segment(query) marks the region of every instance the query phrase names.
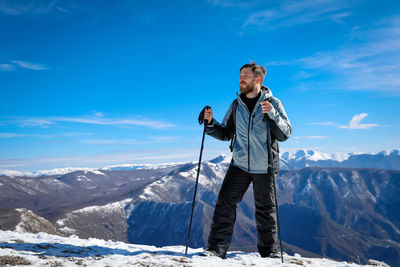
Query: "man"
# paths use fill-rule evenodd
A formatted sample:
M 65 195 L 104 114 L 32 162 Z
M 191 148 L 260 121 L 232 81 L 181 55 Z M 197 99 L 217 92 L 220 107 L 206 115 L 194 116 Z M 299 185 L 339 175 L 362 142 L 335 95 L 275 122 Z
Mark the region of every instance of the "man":
M 272 165 L 279 160 L 279 156 L 274 159 L 269 159 L 268 146 L 268 132 L 270 127 L 272 139 L 282 141 L 288 139 L 292 130 L 289 120 L 280 101 L 272 95 L 271 91 L 262 85 L 266 72 L 265 68 L 254 63 L 242 65 L 240 72 L 240 96 L 231 104 L 221 125 L 214 119 L 212 109 L 204 110 L 204 120 L 207 120 L 206 133 L 220 140 L 232 140 L 231 147 L 233 153 L 232 160 L 221 187 L 214 212 L 208 243 L 208 247 L 204 254 L 225 258 L 230 243 L 236 216 L 236 206 L 241 200 L 251 182 L 253 186 L 256 212 L 257 243 L 258 251 L 262 257 L 276 257 L 277 253 L 276 220 L 276 214 L 274 192 L 274 182 L 277 172 L 272 173 Z M 272 149 L 278 149 L 275 142 Z M 263 119 L 265 115 L 267 120 Z

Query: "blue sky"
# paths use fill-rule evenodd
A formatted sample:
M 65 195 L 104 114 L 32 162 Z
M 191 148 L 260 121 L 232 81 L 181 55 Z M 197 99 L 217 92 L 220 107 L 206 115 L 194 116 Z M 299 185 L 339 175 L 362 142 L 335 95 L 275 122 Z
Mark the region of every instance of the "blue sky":
M 126 163 L 153 163 L 197 160 L 200 147 L 202 128 L 197 122 L 198 112 L 207 104 L 213 107 L 215 119 L 221 121 L 229 105 L 236 96 L 240 67 L 251 60 L 267 67 L 267 75 L 264 82 L 283 103 L 293 127 L 293 136 L 281 145 L 282 150 L 299 149 L 312 149 L 324 152 L 367 152 L 372 153 L 399 148 L 400 80 L 400 1 L 343 1 L 339 0 L 285 1 L 235 1 L 231 0 L 197 1 L 100 1 L 51 0 L 23 1 L 0 0 L 0 169 L 27 171 L 67 167 L 98 167 Z M 203 157 L 208 159 L 221 153 L 228 153 L 228 143 L 207 137 Z

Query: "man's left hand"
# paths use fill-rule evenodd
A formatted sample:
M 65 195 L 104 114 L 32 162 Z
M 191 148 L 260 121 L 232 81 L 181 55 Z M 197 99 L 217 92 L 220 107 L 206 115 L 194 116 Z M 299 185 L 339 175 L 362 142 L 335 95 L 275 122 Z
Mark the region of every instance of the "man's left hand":
M 265 114 L 271 111 L 273 106 L 272 105 L 271 103 L 267 101 L 264 101 L 260 103 L 262 107 L 262 112 Z

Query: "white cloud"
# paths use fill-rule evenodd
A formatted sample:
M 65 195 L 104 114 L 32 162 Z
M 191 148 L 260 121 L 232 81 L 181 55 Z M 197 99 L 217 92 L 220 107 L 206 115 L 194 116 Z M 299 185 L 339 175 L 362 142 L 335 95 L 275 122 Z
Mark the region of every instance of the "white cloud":
M 300 71 L 293 75 L 292 78 L 293 81 L 305 79 L 307 79 L 313 76 L 313 75 L 309 73 L 302 70 L 300 70 Z
M 366 113 L 360 113 L 362 114 L 358 114 L 354 115 L 348 124 L 349 125 L 343 125 L 339 126 L 339 128 L 352 129 L 368 129 L 380 126 L 377 124 L 362 124 L 361 121 L 369 115 Z
M 43 65 L 40 65 L 35 63 L 24 61 L 14 60 L 10 60 L 10 62 L 22 68 L 33 70 L 48 70 L 49 68 Z
M 242 32 L 248 28 L 253 26 L 264 29 L 272 30 L 283 27 L 292 27 L 297 25 L 310 23 L 318 21 L 327 20 L 333 21 L 334 23 L 342 22 L 342 19 L 351 15 L 352 14 L 343 10 L 349 7 L 349 1 L 327 0 L 317 0 L 297 1 L 293 0 L 291 1 L 284 1 L 279 5 L 255 12 L 249 15 L 242 26 Z
M 16 67 L 12 64 L 0 64 L 0 71 L 13 71 L 15 68 Z
M 36 118 L 14 117 L 0 117 L 0 124 L 4 125 L 6 124 L 17 125 L 21 127 L 33 126 L 37 126 L 41 127 L 46 128 L 59 122 L 65 122 L 86 124 L 101 125 L 128 126 L 142 126 L 151 128 L 156 129 L 161 129 L 172 128 L 176 126 L 170 123 L 159 121 L 151 120 L 144 118 L 135 119 L 125 118 L 106 118 L 98 116 L 101 113 L 97 113 L 96 116 L 78 117 L 56 117 Z
M 0 0 L 0 13 L 3 13 L 9 15 L 13 15 L 36 14 L 40 14 L 47 13 L 54 9 L 55 8 L 58 1 L 59 0 L 40 0 L 32 1 L 28 3 L 26 1 L 14 0 L 12 1 Z
M 249 1 L 231 0 L 208 0 L 208 1 L 212 6 L 216 6 L 226 8 L 236 7 L 237 8 L 244 8 L 255 5 L 255 2 L 257 1 Z
M 81 117 L 55 117 L 53 118 L 49 118 L 53 121 L 58 122 L 67 122 L 87 124 L 104 125 L 128 126 L 143 126 L 158 129 L 171 128 L 175 126 L 172 124 L 159 121 L 155 121 L 146 119 L 137 119 L 121 118 L 111 119 L 96 117 L 91 118 Z
M 315 77 L 328 74 L 332 75 L 334 83 L 330 80 L 313 84 L 309 83 L 304 85 L 304 87 L 311 88 L 326 88 L 348 90 L 362 90 L 375 91 L 400 92 L 400 19 L 395 16 L 375 23 L 366 30 L 362 27 L 355 27 L 351 34 L 349 42 L 345 45 L 336 50 L 320 51 L 311 56 L 301 58 L 290 61 L 284 59 L 280 60 L 272 60 L 266 65 L 286 65 L 299 66 L 301 70 Z
M 56 122 L 52 121 L 51 121 L 47 119 L 35 118 L 12 117 L 11 117 L 0 117 L 0 125 L 16 125 L 20 127 L 32 127 L 30 126 L 37 127 L 48 128 L 48 127 Z
M 30 137 L 49 138 L 53 138 L 57 136 L 58 135 L 53 134 L 34 134 L 16 133 L 0 133 L 0 138 L 5 138 L 3 139 L 10 138 L 15 138 Z M 68 132 L 59 134 L 61 136 L 67 137 L 80 136 L 85 135 L 83 136 L 92 135 L 92 133 L 76 132 Z
M 84 135 L 85 136 L 89 135 L 93 135 L 93 133 L 83 132 L 64 132 L 66 133 L 62 133 L 62 135 L 67 137 L 80 136 Z
M 316 122 L 310 123 L 308 124 L 314 125 L 331 126 L 343 129 L 352 129 L 350 130 L 357 129 L 368 129 L 381 126 L 381 125 L 373 123 L 367 124 L 363 124 L 360 122 L 368 116 L 368 114 L 366 113 L 360 113 L 362 114 L 358 114 L 354 115 L 347 125 L 341 125 L 337 123 L 331 121 L 327 122 Z
M 305 138 L 310 139 L 327 139 L 331 137 L 329 136 L 305 136 Z
M 139 142 L 135 139 L 123 139 L 119 140 L 105 139 L 91 139 L 89 140 L 83 140 L 83 144 L 84 143 L 91 145 L 126 145 L 135 144 Z
M 99 112 L 95 111 L 97 112 L 93 112 L 94 115 L 98 117 L 104 117 L 105 114 L 103 112 Z
M 10 138 L 27 137 L 35 137 L 46 138 L 50 138 L 54 137 L 54 135 L 50 135 L 34 134 L 26 134 L 8 133 L 0 133 L 0 138 Z
M 147 138 L 149 139 L 144 140 L 130 139 L 94 139 L 84 140 L 81 142 L 91 145 L 124 145 L 139 144 L 143 145 L 152 144 L 167 143 L 172 142 L 177 140 L 177 137 L 173 136 L 151 136 Z
M 331 121 L 327 122 L 318 122 L 308 123 L 311 125 L 315 125 L 330 126 L 340 126 L 336 123 Z

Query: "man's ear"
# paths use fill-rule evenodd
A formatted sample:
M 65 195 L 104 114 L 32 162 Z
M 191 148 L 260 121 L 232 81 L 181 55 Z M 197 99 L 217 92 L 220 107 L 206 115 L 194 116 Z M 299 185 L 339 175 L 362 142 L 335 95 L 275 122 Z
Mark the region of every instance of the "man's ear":
M 258 77 L 257 81 L 260 83 L 261 83 L 261 77 Z

